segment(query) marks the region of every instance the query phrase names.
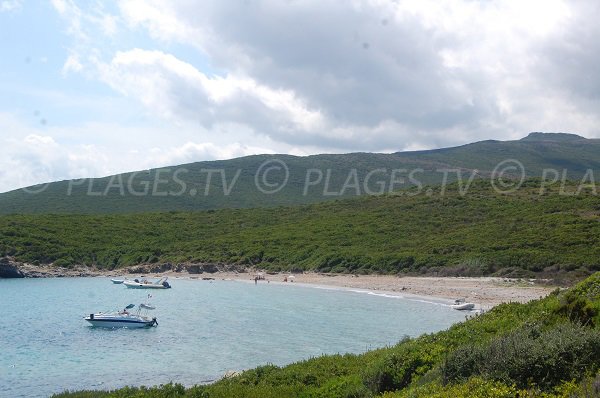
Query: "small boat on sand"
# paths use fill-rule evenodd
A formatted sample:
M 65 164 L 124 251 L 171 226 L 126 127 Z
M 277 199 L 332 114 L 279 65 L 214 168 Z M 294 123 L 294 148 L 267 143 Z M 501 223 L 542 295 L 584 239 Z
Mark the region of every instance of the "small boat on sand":
M 141 280 L 136 279 L 132 281 L 127 280 L 122 283 L 128 288 L 145 289 L 168 289 L 172 287 L 167 281 L 168 277 L 164 277 L 155 282 L 151 282 L 145 279 Z
M 94 327 L 117 328 L 140 328 L 156 326 L 158 325 L 156 318 L 147 316 L 147 311 L 155 308 L 148 304 L 139 304 L 136 313 L 128 312 L 136 306 L 134 304 L 130 304 L 121 311 L 102 313 L 104 312 L 93 313 L 86 317 L 84 319 Z
M 463 299 L 457 299 L 453 305 L 450 307 L 456 310 L 467 311 L 473 310 L 476 304 L 467 302 Z

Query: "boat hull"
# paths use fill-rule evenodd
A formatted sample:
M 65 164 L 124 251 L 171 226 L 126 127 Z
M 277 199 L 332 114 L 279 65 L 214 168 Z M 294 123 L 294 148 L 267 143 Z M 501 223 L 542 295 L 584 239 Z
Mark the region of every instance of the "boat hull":
M 84 319 L 94 327 L 113 328 L 142 328 L 151 327 L 157 325 L 156 319 L 138 319 L 134 318 L 130 319 L 117 319 L 105 317 L 96 316 L 92 317 L 87 317 Z
M 162 285 L 152 284 L 145 284 L 133 282 L 125 282 L 123 283 L 127 288 L 140 289 L 168 289 L 168 287 Z
M 466 311 L 473 310 L 475 306 L 473 303 L 465 303 L 463 304 L 459 304 L 453 305 L 450 307 L 456 310 Z
M 112 283 L 115 284 L 120 284 L 124 283 L 124 280 L 111 279 Z

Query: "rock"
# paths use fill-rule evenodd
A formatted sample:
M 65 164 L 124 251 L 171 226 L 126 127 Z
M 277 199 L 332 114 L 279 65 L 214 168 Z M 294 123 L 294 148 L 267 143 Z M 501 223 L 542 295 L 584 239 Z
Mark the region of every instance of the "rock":
M 164 263 L 162 264 L 155 264 L 151 265 L 149 269 L 151 273 L 163 273 L 172 270 L 173 266 L 171 263 Z
M 198 264 L 190 264 L 185 266 L 188 273 L 193 274 L 200 274 L 204 272 L 202 266 Z
M 242 373 L 234 370 L 228 370 L 230 371 L 225 372 L 223 376 L 223 379 L 227 379 L 235 377 L 240 375 Z
M 219 267 L 215 264 L 209 263 L 205 264 L 187 264 L 186 267 L 187 272 L 191 274 L 201 274 L 205 272 L 208 273 L 215 273 L 219 271 Z
M 25 276 L 20 270 L 18 264 L 13 260 L 7 257 L 2 257 L 4 258 L 0 258 L 0 278 L 24 278 Z
M 204 271 L 208 273 L 215 273 L 219 271 L 219 267 L 215 264 L 204 264 Z

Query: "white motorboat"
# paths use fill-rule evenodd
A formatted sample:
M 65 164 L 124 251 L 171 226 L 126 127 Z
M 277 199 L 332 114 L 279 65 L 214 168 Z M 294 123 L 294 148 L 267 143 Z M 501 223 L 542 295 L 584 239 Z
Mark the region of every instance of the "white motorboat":
M 473 310 L 476 304 L 467 302 L 463 299 L 457 299 L 453 305 L 450 307 L 456 310 L 466 311 Z
M 141 280 L 136 279 L 132 281 L 127 280 L 122 283 L 128 288 L 147 289 L 167 289 L 171 288 L 170 284 L 167 281 L 168 277 L 164 277 L 155 282 L 151 282 L 145 279 Z
M 111 282 L 114 284 L 123 284 L 124 280 L 122 279 L 111 279 Z
M 104 313 L 100 312 L 95 314 L 91 313 L 88 317 L 83 318 L 92 325 L 96 327 L 117 328 L 140 328 L 156 326 L 158 325 L 156 318 L 147 316 L 147 311 L 155 308 L 147 304 L 140 304 L 137 311 L 133 313 L 128 312 L 136 306 L 134 304 L 130 304 L 121 311 Z

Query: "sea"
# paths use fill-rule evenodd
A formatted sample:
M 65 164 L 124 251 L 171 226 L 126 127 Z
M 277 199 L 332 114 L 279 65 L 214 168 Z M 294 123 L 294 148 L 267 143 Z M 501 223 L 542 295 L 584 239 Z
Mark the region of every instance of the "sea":
M 148 291 L 112 284 L 108 277 L 86 278 L 0 279 L 0 397 L 44 397 L 67 390 L 98 389 L 106 390 L 126 386 L 156 385 L 175 382 L 188 386 L 215 381 L 230 371 L 239 371 L 267 364 L 282 365 L 326 354 L 357 353 L 395 344 L 405 336 L 412 337 L 445 329 L 464 318 L 464 314 L 451 309 L 446 302 L 384 293 L 291 283 L 272 283 L 252 281 L 169 279 L 173 289 Z M 107 329 L 92 327 L 82 318 L 91 313 L 121 309 L 128 305 L 149 302 L 157 308 L 150 314 L 157 318 L 158 326 L 145 329 Z

